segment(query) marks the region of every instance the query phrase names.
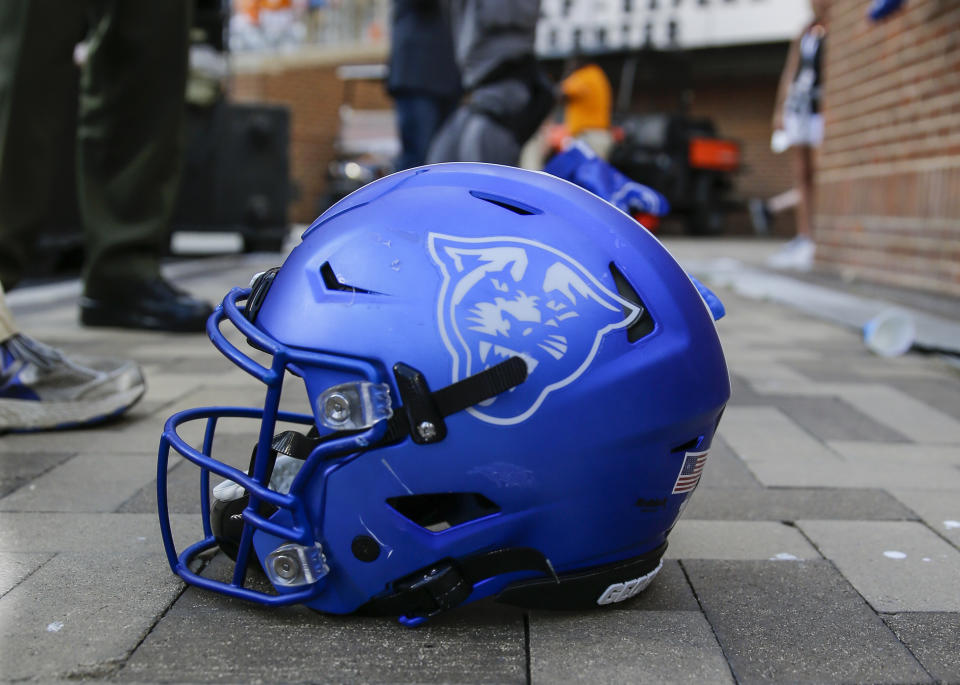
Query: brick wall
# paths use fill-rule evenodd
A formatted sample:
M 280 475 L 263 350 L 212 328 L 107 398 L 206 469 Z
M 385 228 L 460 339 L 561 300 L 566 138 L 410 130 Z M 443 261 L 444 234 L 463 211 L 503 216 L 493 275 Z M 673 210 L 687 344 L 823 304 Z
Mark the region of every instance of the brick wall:
M 346 102 L 360 109 L 384 109 L 392 107 L 381 83 L 373 81 L 352 81 L 347 85 L 337 77 L 336 70 L 340 64 L 382 63 L 386 59 L 385 49 L 381 48 L 346 50 L 310 50 L 291 55 L 241 56 L 236 60 L 230 86 L 230 99 L 240 102 L 265 102 L 289 106 L 291 114 L 291 175 L 299 190 L 299 196 L 290 206 L 290 221 L 301 223 L 311 223 L 323 208 L 321 203 L 326 183 L 326 171 L 334 153 L 334 142 L 339 125 L 338 113 L 340 105 Z
M 815 224 L 818 264 L 851 277 L 952 295 L 960 295 L 960 4 L 954 0 L 907 0 L 904 11 L 877 25 L 864 17 L 866 4 L 860 0 L 837 0 L 831 5 L 825 74 L 825 140 L 820 153 Z

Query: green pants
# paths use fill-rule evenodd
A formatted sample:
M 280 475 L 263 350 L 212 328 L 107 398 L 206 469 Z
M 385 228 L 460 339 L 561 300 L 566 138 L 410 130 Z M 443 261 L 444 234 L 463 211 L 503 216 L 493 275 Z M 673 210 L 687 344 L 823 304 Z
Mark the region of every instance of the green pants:
M 52 195 L 57 167 L 63 158 L 65 114 L 63 94 L 77 74 L 72 58 L 75 44 L 87 35 L 89 52 L 81 74 L 77 134 L 77 191 L 85 239 L 84 283 L 88 295 L 107 288 L 111 279 L 152 278 L 159 274 L 159 263 L 169 241 L 169 222 L 179 184 L 190 16 L 188 0 L 0 0 L 0 281 L 9 288 L 29 272 L 29 257 L 35 237 L 45 221 L 50 205 L 63 200 Z

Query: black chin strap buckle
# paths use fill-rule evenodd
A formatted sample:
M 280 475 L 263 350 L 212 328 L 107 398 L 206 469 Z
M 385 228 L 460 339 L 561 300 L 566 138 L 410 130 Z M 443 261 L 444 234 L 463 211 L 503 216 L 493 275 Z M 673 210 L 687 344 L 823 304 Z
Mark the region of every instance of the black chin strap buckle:
M 358 609 L 358 613 L 377 616 L 398 616 L 401 623 L 411 627 L 421 624 L 430 617 L 459 605 L 469 598 L 475 585 L 485 579 L 517 571 L 537 571 L 549 578 L 551 582 L 559 582 L 551 562 L 536 549 L 519 547 L 515 548 L 503 548 L 473 555 L 456 560 L 444 559 L 392 583 L 391 593 L 374 599 Z
M 447 431 L 444 418 L 508 391 L 526 380 L 528 372 L 526 363 L 519 357 L 514 357 L 431 393 L 424 375 L 419 371 L 402 362 L 395 364 L 393 370 L 402 403 L 400 409 L 394 416 L 388 434 L 392 439 L 408 433 L 417 444 L 429 444 L 441 441 L 446 437 Z
M 401 410 L 405 413 L 411 437 L 418 444 L 428 444 L 441 441 L 446 437 L 447 431 L 445 422 L 435 402 L 424 375 L 419 371 L 401 362 L 394 365 L 393 369 L 402 404 Z

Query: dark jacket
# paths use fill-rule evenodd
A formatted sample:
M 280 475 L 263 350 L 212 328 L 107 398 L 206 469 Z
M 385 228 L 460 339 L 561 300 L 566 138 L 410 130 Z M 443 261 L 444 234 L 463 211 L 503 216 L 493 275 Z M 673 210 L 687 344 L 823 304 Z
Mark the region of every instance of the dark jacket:
M 461 92 L 460 77 L 455 61 L 452 38 L 448 16 L 440 0 L 393 0 L 391 30 L 390 66 L 387 84 L 388 92 L 394 95 L 406 93 L 426 94 L 446 98 L 457 98 Z

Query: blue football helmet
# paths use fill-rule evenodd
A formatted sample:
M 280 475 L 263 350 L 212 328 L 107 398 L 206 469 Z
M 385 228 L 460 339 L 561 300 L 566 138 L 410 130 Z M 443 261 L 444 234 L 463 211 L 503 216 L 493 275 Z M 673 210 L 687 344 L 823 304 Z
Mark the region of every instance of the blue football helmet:
M 158 498 L 163 539 L 171 568 L 188 583 L 268 605 L 300 603 L 324 612 L 392 615 L 411 625 L 456 606 L 488 596 L 525 607 L 571 609 L 616 603 L 638 594 L 658 573 L 668 534 L 696 486 L 731 388 L 711 310 L 688 276 L 658 241 L 626 214 L 583 189 L 547 174 L 487 164 L 451 163 L 408 170 L 374 182 L 337 203 L 312 224 L 282 266 L 258 275 L 249 289 L 232 289 L 207 324 L 211 341 L 238 366 L 267 385 L 264 408 L 212 407 L 182 411 L 168 419 L 160 444 Z M 169 522 L 166 476 L 170 447 L 200 468 L 204 538 L 177 554 Z M 255 421 L 260 435 L 248 470 L 235 468 L 210 456 L 217 420 L 226 417 Z M 234 560 L 232 580 L 216 580 L 195 570 L 194 558 L 216 546 Z M 279 410 L 281 387 L 287 374 L 301 378 L 311 405 L 302 413 Z M 219 329 L 228 319 L 253 348 L 273 358 L 267 367 L 233 345 Z M 206 421 L 204 444 L 192 447 L 178 432 L 182 423 Z M 273 589 L 253 589 L 246 581 L 247 569 L 260 564 Z

